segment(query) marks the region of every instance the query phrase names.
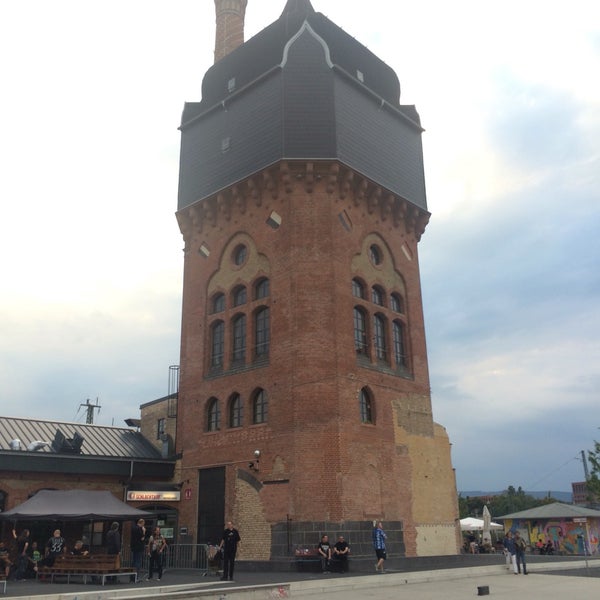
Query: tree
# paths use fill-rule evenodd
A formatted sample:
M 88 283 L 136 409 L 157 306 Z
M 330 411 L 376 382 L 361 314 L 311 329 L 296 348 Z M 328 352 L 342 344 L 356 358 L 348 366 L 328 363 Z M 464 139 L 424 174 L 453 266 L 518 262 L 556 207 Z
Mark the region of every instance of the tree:
M 590 474 L 587 479 L 587 488 L 589 495 L 588 500 L 592 501 L 597 498 L 600 498 L 600 442 L 594 440 L 594 450 L 588 451 L 588 459 L 591 465 L 591 469 Z

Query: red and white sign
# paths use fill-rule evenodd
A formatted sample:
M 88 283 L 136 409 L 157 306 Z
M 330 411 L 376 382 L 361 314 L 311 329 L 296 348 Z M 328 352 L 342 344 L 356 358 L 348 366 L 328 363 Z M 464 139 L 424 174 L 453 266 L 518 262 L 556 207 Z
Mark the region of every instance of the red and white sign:
M 127 492 L 127 501 L 180 501 L 181 494 L 180 491 L 138 491 L 132 490 Z
M 192 498 L 192 489 L 190 488 L 186 488 L 184 491 L 184 496 L 185 500 L 191 500 Z

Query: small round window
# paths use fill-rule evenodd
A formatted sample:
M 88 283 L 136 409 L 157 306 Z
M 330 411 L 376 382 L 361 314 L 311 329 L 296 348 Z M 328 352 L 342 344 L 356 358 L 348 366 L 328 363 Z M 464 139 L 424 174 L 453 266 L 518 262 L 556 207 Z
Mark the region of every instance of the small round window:
M 380 248 L 376 245 L 374 244 L 370 246 L 369 251 L 369 257 L 373 265 L 380 265 L 382 261 L 382 254 Z
M 240 266 L 246 261 L 247 255 L 247 248 L 244 244 L 239 244 L 235 249 L 233 255 L 233 260 L 235 265 Z

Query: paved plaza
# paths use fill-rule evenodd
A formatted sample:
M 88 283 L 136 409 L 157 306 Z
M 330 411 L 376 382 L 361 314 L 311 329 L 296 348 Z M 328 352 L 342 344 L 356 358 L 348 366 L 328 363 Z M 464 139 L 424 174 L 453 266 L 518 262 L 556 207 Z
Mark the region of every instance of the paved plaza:
M 348 574 L 332 574 L 280 572 L 238 572 L 235 582 L 222 582 L 214 576 L 203 576 L 197 571 L 167 571 L 161 581 L 147 581 L 135 584 L 126 582 L 103 586 L 93 584 L 69 583 L 49 583 L 32 580 L 21 582 L 8 581 L 6 595 L 0 597 L 8 600 L 12 598 L 38 600 L 125 600 L 158 598 L 165 599 L 240 600 L 282 600 L 288 598 L 313 598 L 335 600 L 397 600 L 403 598 L 414 600 L 454 600 L 484 596 L 500 598 L 514 597 L 549 600 L 596 597 L 600 591 L 600 560 L 590 560 L 588 564 L 582 560 L 578 562 L 542 564 L 532 564 L 529 575 L 515 575 L 506 570 L 504 565 L 475 566 L 446 569 L 400 572 Z

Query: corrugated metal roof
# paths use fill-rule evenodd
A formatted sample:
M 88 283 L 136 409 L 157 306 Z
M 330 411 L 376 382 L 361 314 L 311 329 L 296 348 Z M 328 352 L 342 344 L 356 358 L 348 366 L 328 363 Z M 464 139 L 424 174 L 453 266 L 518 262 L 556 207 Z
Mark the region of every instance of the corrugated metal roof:
M 600 518 L 600 511 L 582 506 L 572 505 L 557 502 L 498 517 L 494 516 L 495 520 L 518 519 L 551 519 L 564 518 L 593 517 Z
M 125 428 L 85 424 L 22 418 L 0 417 L 0 451 L 11 450 L 11 440 L 20 440 L 20 451 L 27 451 L 29 444 L 38 441 L 49 444 L 37 450 L 38 453 L 55 453 L 52 444 L 58 429 L 68 439 L 72 439 L 76 433 L 83 437 L 80 456 L 93 456 L 118 458 L 161 459 L 161 454 L 140 432 Z

